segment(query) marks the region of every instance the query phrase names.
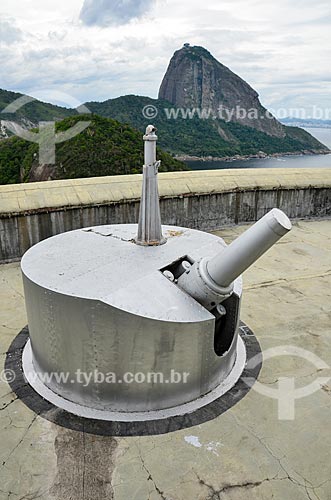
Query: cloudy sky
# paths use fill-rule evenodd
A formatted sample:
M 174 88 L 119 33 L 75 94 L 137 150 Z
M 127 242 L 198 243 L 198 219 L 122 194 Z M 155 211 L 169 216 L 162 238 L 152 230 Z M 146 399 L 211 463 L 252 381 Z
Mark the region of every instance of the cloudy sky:
M 209 0 L 185 0 L 0 0 L 0 88 L 36 95 L 49 95 L 48 101 L 56 101 L 56 93 L 62 92 L 81 102 L 92 100 L 103 100 L 131 93 L 155 97 L 172 53 L 186 42 L 206 47 L 218 59 L 250 83 L 260 94 L 263 104 L 274 110 L 285 108 L 289 113 L 292 108 L 306 108 L 308 115 L 313 106 L 326 110 L 330 108 L 331 54 L 330 47 L 331 13 L 330 0 Z

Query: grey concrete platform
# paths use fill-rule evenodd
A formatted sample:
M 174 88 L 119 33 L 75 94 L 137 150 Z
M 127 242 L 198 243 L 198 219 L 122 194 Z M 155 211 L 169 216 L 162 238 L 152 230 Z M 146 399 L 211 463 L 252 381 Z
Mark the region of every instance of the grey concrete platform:
M 280 377 L 294 377 L 296 387 L 304 387 L 320 377 L 330 377 L 329 381 L 320 385 L 316 392 L 295 402 L 295 420 L 278 420 L 278 402 L 253 390 L 234 407 L 216 419 L 195 427 L 159 436 L 117 438 L 97 436 L 62 428 L 36 415 L 17 399 L 6 382 L 0 381 L 0 500 L 109 500 L 214 500 L 218 499 L 241 500 L 331 500 L 331 369 L 317 368 L 307 360 L 291 356 L 282 356 L 265 361 L 259 379 L 268 389 L 277 389 Z M 331 220 L 295 223 L 293 231 L 245 274 L 242 319 L 256 334 L 264 351 L 281 346 L 295 346 L 312 353 L 331 366 Z M 3 368 L 7 351 L 14 338 L 27 323 L 19 264 L 0 265 L 0 373 Z M 218 233 L 229 243 L 244 227 L 232 227 Z

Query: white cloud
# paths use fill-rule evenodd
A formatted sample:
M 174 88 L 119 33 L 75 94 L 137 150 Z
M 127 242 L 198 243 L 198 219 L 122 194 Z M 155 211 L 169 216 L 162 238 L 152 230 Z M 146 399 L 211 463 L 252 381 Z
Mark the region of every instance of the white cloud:
M 11 19 L 0 19 L 0 44 L 10 44 L 14 42 L 20 41 L 22 38 L 22 31 L 15 26 L 15 21 Z
M 148 10 L 150 4 L 144 0 L 85 0 L 80 15 L 80 19 L 87 25 L 96 25 L 105 27 L 114 24 L 124 24 L 133 19 L 139 17 Z
M 146 2 L 128 0 L 119 2 L 88 0 L 21 0 L 3 0 L 0 6 L 0 31 L 2 39 L 0 50 L 1 77 L 0 87 L 32 94 L 38 88 L 51 88 L 68 93 L 82 101 L 106 99 L 132 93 L 155 97 L 171 56 L 185 42 L 206 47 L 214 56 L 251 84 L 260 94 L 263 104 L 270 106 L 330 106 L 329 37 L 331 23 L 328 0 L 280 0 L 276 2 L 261 0 L 211 0 L 204 4 L 199 0 L 191 0 L 190 4 L 176 0 L 161 0 Z

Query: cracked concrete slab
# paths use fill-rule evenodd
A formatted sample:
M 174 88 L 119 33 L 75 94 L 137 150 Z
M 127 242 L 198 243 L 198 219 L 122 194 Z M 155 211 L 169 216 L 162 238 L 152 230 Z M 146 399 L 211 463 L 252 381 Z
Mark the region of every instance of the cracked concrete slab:
M 96 436 L 59 427 L 35 414 L 17 399 L 6 382 L 0 380 L 0 500 L 31 500 L 39 498 L 46 500 L 206 500 L 270 500 L 331 500 L 331 432 L 330 427 L 331 405 L 331 378 L 318 391 L 295 402 L 295 420 L 278 420 L 277 401 L 266 397 L 253 390 L 233 408 L 216 419 L 192 428 L 158 436 L 119 438 Z M 245 274 L 242 318 L 256 334 L 264 350 L 284 345 L 296 346 L 311 351 L 331 366 L 331 220 L 309 222 L 301 221 L 294 224 L 294 230 Z M 19 264 L 0 265 L 0 372 L 4 365 L 6 353 L 13 339 L 27 323 Z M 331 377 L 331 370 L 318 369 L 309 362 L 296 357 L 283 356 L 265 361 L 259 379 L 267 387 L 277 389 L 280 377 L 294 377 L 296 387 L 303 387 L 321 377 Z M 219 232 L 229 242 L 248 226 L 242 226 Z

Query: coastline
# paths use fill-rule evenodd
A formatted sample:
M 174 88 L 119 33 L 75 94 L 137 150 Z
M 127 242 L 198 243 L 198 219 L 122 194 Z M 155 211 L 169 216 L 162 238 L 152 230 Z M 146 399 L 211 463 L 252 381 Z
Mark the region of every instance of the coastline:
M 177 155 L 173 157 L 178 160 L 183 162 L 192 161 L 208 162 L 212 161 L 219 162 L 230 162 L 239 160 L 262 159 L 273 158 L 277 158 L 287 156 L 301 156 L 326 155 L 331 154 L 331 150 L 327 151 L 323 149 L 324 150 L 311 150 L 292 152 L 288 152 L 267 154 L 262 151 L 258 153 L 249 155 L 239 155 L 220 157 L 206 156 L 208 157 L 201 157 L 186 155 Z

